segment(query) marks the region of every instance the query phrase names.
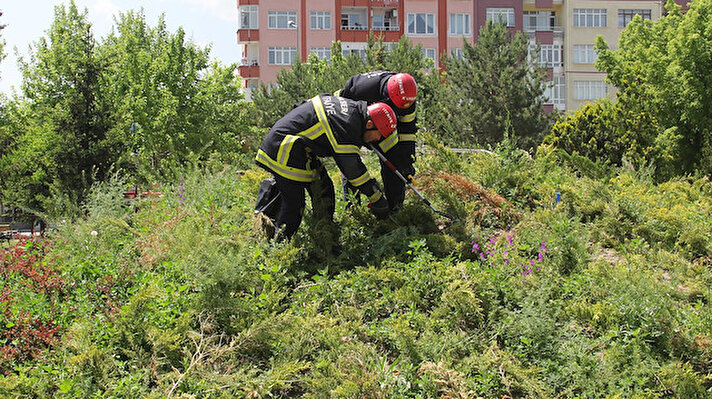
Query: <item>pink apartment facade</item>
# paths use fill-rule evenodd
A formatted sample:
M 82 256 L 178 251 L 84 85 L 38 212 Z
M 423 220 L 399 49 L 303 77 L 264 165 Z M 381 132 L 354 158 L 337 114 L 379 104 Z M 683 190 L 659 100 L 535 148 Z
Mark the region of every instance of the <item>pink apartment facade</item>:
M 282 68 L 289 67 L 298 56 L 304 62 L 312 51 L 321 58 L 330 58 L 332 41 L 341 41 L 343 53 L 364 53 L 369 30 L 384 37 L 384 42 L 396 42 L 405 34 L 413 43 L 422 45 L 423 56 L 432 58 L 437 66 L 439 57 L 444 53 L 457 55 L 461 51 L 463 38 L 472 43 L 477 39 L 479 28 L 490 19 L 496 19 L 512 30 L 527 32 L 533 48 L 540 46 L 539 63 L 548 70 L 551 81 L 547 94 L 547 109 L 575 110 L 585 103 L 604 96 L 615 97 L 615 90 L 604 82 L 605 74 L 598 72 L 593 65 L 596 57 L 593 45 L 596 36 L 601 34 L 614 49 L 619 34 L 634 15 L 638 14 L 647 19 L 656 19 L 662 16 L 664 1 L 658 0 L 351 0 L 237 0 L 238 20 L 237 40 L 243 55 L 239 69 L 247 94 L 261 82 L 273 83 Z M 686 0 L 677 0 L 682 5 Z

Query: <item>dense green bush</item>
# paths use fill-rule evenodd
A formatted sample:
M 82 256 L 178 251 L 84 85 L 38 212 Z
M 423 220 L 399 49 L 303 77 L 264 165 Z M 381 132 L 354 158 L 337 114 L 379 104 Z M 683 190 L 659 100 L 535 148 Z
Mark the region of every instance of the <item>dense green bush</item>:
M 587 104 L 573 114 L 555 124 L 544 142 L 565 151 L 569 154 L 581 156 L 596 163 L 621 166 L 624 162 L 628 162 L 638 168 L 643 168 L 649 165 L 663 166 L 665 159 L 659 154 L 656 145 L 656 137 L 662 130 L 655 117 L 651 114 L 627 105 L 626 100 L 620 99 L 615 103 L 608 99 L 603 99 L 593 103 Z
M 0 396 L 218 397 L 541 397 L 657 397 L 702 398 L 710 395 L 712 320 L 709 266 L 712 190 L 707 179 L 682 179 L 655 186 L 644 173 L 621 170 L 613 179 L 582 176 L 576 166 L 561 166 L 562 155 L 547 145 L 540 148 L 536 158 L 504 145 L 494 154 L 457 155 L 442 149 L 420 155 L 421 171 L 414 182 L 434 204 L 458 217 L 451 225 L 433 213 L 414 194 L 408 194 L 404 208 L 390 220 L 378 221 L 362 206 L 348 207 L 339 199 L 334 228 L 326 232 L 312 222 L 308 206 L 303 226 L 290 244 L 269 245 L 251 215 L 257 187 L 265 173 L 258 170 L 184 168 L 172 184 L 159 184 L 154 195 L 127 201 L 120 194 L 127 183 L 119 176 L 93 188 L 85 207 L 87 218 L 68 222 L 50 234 L 49 241 L 13 242 L 9 258 L 0 258 L 4 321 L 0 326 Z M 9 338 L 19 328 L 51 322 L 51 335 L 19 341 Z M 54 284 L 34 285 L 32 276 L 44 274 Z M 365 160 L 373 168 L 378 162 L 371 154 Z

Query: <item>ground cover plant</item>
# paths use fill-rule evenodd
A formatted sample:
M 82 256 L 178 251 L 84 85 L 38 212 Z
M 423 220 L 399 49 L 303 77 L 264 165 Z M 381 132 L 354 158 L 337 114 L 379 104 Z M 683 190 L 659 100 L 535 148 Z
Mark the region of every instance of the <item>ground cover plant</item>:
M 420 155 L 416 185 L 437 206 L 458 218 L 448 225 L 410 193 L 403 209 L 390 220 L 376 221 L 364 206 L 347 208 L 340 199 L 334 227 L 311 224 L 309 215 L 292 243 L 271 246 L 255 222 L 252 208 L 262 171 L 229 167 L 185 168 L 173 182 L 153 187 L 159 194 L 129 201 L 122 197 L 127 184 L 119 175 L 93 188 L 85 205 L 87 217 L 67 222 L 46 237 L 16 242 L 1 252 L 0 397 L 306 397 L 617 398 L 705 398 L 712 392 L 712 317 L 710 297 L 712 187 L 706 178 L 683 178 L 656 186 L 645 172 L 622 168 L 595 177 L 582 174 L 580 160 L 545 145 L 534 156 L 505 144 L 491 154 L 458 155 L 435 145 Z M 375 168 L 377 160 L 369 154 L 366 164 Z M 333 180 L 340 178 L 332 164 Z

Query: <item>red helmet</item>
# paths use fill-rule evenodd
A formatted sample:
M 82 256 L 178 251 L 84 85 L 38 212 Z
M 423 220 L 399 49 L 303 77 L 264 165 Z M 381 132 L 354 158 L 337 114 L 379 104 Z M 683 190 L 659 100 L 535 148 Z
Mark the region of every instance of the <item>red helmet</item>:
M 413 77 L 407 73 L 398 73 L 391 76 L 387 83 L 387 89 L 389 97 L 396 107 L 401 108 L 407 108 L 416 100 L 417 94 L 417 86 Z
M 371 104 L 367 108 L 369 116 L 383 137 L 387 137 L 396 129 L 397 123 L 397 119 L 395 114 L 391 107 L 384 103 L 380 102 Z

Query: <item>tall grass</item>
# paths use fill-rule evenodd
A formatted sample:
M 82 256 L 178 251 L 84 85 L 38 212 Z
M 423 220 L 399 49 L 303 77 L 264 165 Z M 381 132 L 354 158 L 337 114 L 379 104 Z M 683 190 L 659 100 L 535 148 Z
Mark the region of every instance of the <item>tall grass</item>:
M 347 207 L 339 197 L 334 226 L 312 223 L 308 206 L 302 227 L 291 243 L 271 245 L 256 225 L 252 210 L 259 181 L 267 175 L 257 170 L 187 168 L 177 172 L 175 180 L 155 186 L 158 195 L 127 201 L 120 195 L 126 183 L 117 177 L 96 187 L 85 206 L 87 218 L 66 224 L 43 240 L 20 242 L 0 257 L 2 287 L 0 335 L 0 396 L 7 397 L 377 397 L 389 398 L 476 397 L 544 398 L 655 397 L 702 398 L 712 395 L 711 225 L 712 188 L 706 179 L 682 179 L 655 185 L 638 172 L 621 169 L 582 174 L 580 164 L 542 145 L 535 157 L 504 145 L 491 154 L 456 155 L 441 149 L 420 155 L 415 185 L 439 208 L 457 217 L 455 224 L 446 223 L 410 192 L 402 210 L 386 221 L 375 220 L 364 206 Z M 378 162 L 370 155 L 366 162 L 374 171 Z M 329 163 L 335 184 L 340 177 Z

